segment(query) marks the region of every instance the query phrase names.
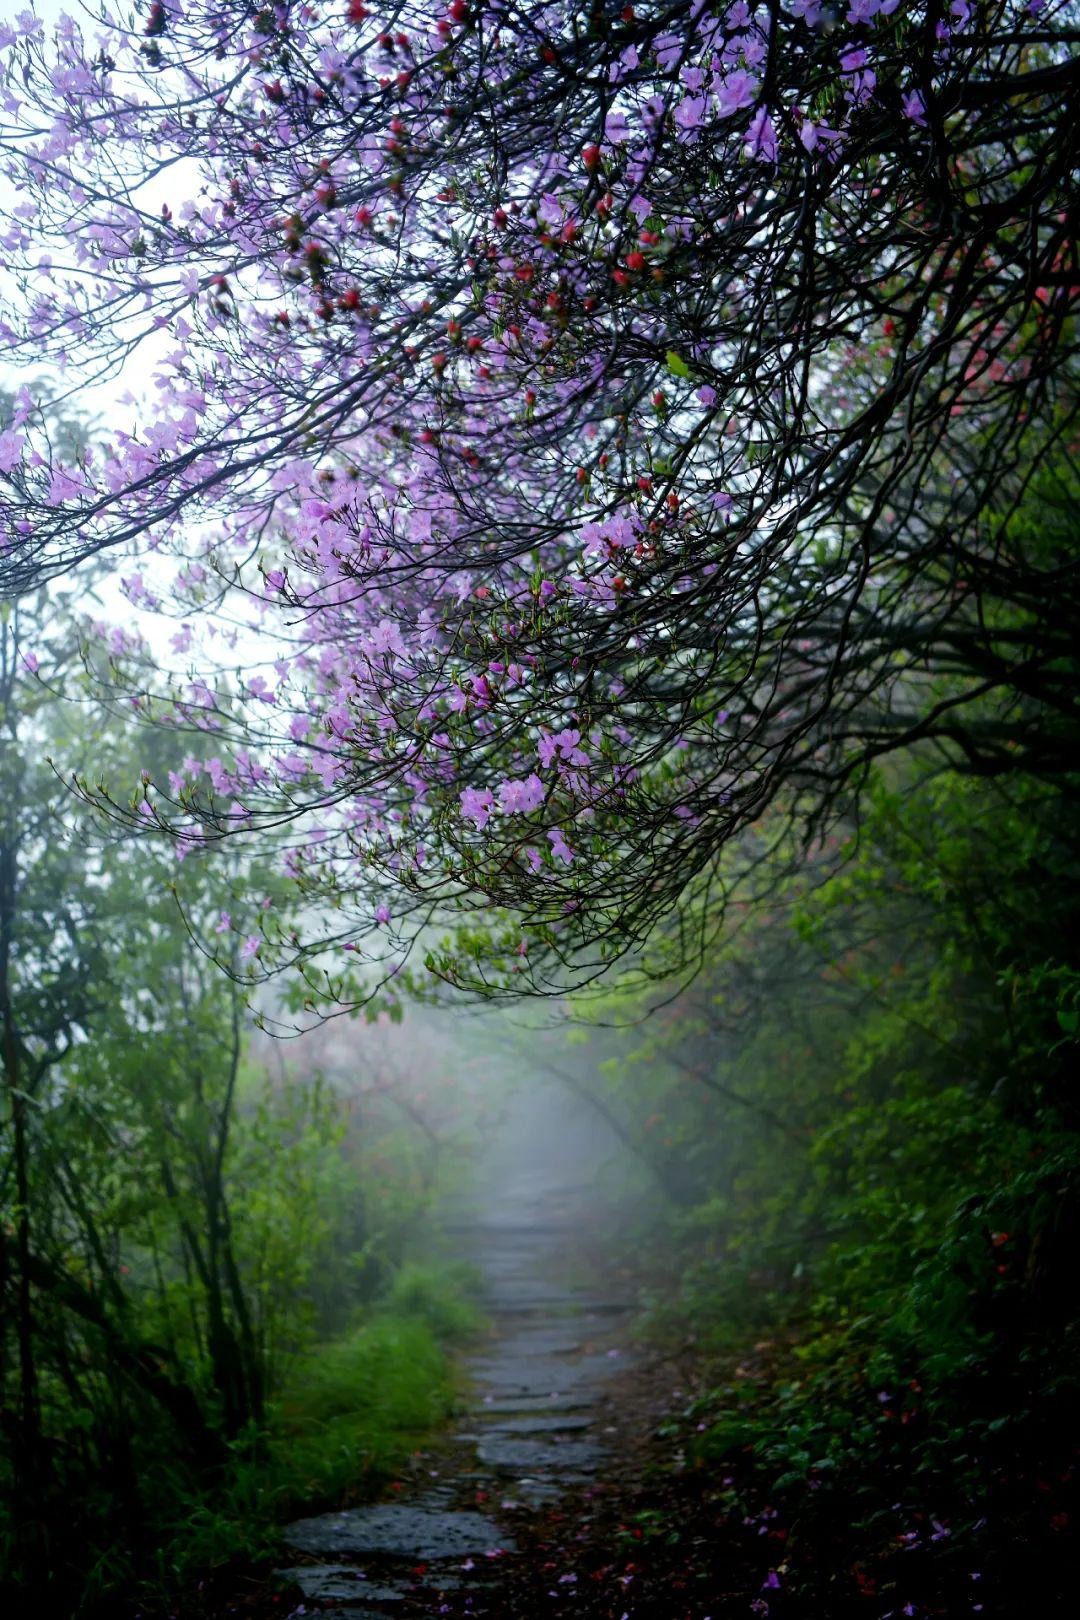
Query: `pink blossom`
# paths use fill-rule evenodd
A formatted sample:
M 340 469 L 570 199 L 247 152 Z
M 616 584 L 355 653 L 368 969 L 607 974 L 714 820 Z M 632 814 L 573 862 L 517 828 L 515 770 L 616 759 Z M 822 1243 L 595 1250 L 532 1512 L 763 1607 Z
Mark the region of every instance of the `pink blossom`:
M 910 120 L 921 126 L 926 125 L 925 105 L 921 93 L 917 90 L 912 90 L 904 95 L 902 99 L 902 107 L 904 115 Z
M 750 155 L 757 160 L 775 164 L 778 156 L 778 148 L 775 130 L 771 120 L 764 108 L 759 108 L 755 114 L 748 129 L 746 147 Z
M 25 437 L 11 430 L 0 433 L 0 472 L 7 473 L 20 463 L 25 445 Z
M 552 855 L 568 866 L 573 863 L 574 856 L 561 831 L 557 827 L 548 830 L 546 835 L 552 846 Z
M 545 798 L 545 788 L 539 776 L 532 772 L 529 777 L 520 780 L 508 779 L 499 784 L 497 791 L 500 810 L 509 813 L 529 813 L 543 803 Z
M 687 132 L 694 132 L 705 124 L 708 106 L 706 97 L 686 95 L 679 103 L 675 110 L 674 119 L 680 129 Z
M 758 82 L 753 76 L 742 70 L 736 70 L 728 75 L 720 84 L 718 94 L 718 110 L 721 117 L 727 116 L 734 112 L 752 105 L 758 90 Z
M 466 818 L 472 820 L 475 826 L 482 830 L 486 825 L 494 808 L 494 796 L 490 790 L 467 788 L 460 792 L 461 813 Z

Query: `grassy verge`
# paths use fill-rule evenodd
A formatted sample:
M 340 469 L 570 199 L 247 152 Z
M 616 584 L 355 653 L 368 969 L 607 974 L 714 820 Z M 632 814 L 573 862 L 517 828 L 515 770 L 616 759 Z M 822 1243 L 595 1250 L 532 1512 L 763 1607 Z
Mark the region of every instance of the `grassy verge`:
M 281 1556 L 280 1527 L 291 1517 L 359 1504 L 380 1494 L 407 1456 L 451 1418 L 457 1393 L 452 1350 L 478 1329 L 481 1318 L 466 1296 L 464 1275 L 409 1266 L 400 1273 L 384 1303 L 346 1335 L 297 1355 L 274 1401 L 266 1429 L 237 1443 L 227 1472 L 212 1489 L 192 1497 L 164 1482 L 162 1521 L 157 1528 L 156 1568 L 143 1590 L 144 1614 L 181 1591 L 190 1615 L 204 1612 L 189 1599 L 194 1590 L 207 1596 L 226 1589 L 233 1573 Z

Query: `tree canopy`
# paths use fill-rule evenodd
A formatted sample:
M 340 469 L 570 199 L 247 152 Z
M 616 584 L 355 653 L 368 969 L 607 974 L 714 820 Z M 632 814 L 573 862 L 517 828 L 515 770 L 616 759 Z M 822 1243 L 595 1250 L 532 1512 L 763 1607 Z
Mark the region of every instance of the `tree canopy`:
M 125 576 L 130 599 L 188 619 L 224 592 L 274 634 L 278 653 L 238 691 L 200 675 L 175 695 L 172 720 L 217 733 L 221 751 L 141 793 L 134 814 L 187 844 L 248 832 L 335 915 L 318 946 L 385 938 L 392 972 L 419 931 L 463 908 L 511 918 L 472 937 L 473 969 L 450 953 L 428 955 L 436 974 L 490 986 L 553 988 L 602 970 L 674 913 L 683 958 L 695 961 L 724 851 L 778 798 L 814 834 L 845 804 L 877 756 L 922 741 L 980 773 L 1063 774 L 1075 742 L 1075 555 L 1021 515 L 1045 504 L 1066 532 L 1075 515 L 1078 90 L 1076 7 L 1033 0 L 604 5 L 155 3 L 134 18 L 103 12 L 47 30 L 30 12 L 5 26 L 3 139 L 12 191 L 3 245 L 26 294 L 2 325 L 11 352 L 79 384 L 148 367 L 151 405 L 77 457 L 52 446 L 29 389 L 0 439 L 5 586 L 17 592 L 111 546 L 182 556 L 176 579 L 154 561 Z

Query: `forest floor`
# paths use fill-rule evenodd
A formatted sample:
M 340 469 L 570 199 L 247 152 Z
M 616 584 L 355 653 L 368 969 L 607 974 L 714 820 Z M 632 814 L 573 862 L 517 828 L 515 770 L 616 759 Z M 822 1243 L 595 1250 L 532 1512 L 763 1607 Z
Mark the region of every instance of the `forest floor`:
M 302 1620 L 409 1620 L 443 1615 L 450 1620 L 743 1620 L 967 1620 L 1047 1620 L 1071 1612 L 1060 1596 L 1072 1587 L 1057 1553 L 1041 1576 L 1019 1526 L 1003 1551 L 1018 1580 L 990 1580 L 985 1562 L 928 1513 L 912 1510 L 914 1530 L 868 1543 L 835 1505 L 788 1521 L 790 1494 L 775 1500 L 768 1474 L 756 1470 L 748 1447 L 698 1466 L 698 1398 L 713 1391 L 700 1409 L 715 1415 L 715 1386 L 755 1398 L 792 1373 L 790 1346 L 761 1342 L 727 1365 L 704 1364 L 693 1346 L 669 1355 L 634 1340 L 635 1312 L 628 1283 L 591 1249 L 572 1190 L 524 1187 L 451 1233 L 456 1255 L 471 1259 L 482 1277 L 488 1329 L 462 1358 L 462 1409 L 456 1426 L 413 1454 L 381 1498 L 300 1519 L 282 1528 L 286 1552 L 270 1567 L 223 1571 L 184 1612 L 184 1620 Z
M 606 1620 L 716 1620 L 731 1615 L 779 1615 L 786 1532 L 774 1509 L 729 1475 L 685 1467 L 681 1443 L 697 1377 L 692 1360 L 650 1354 L 628 1342 L 633 1312 L 624 1282 L 590 1256 L 573 1190 L 517 1186 L 510 1200 L 461 1225 L 454 1238 L 481 1275 L 489 1330 L 465 1357 L 463 1410 L 457 1428 L 413 1455 L 382 1501 L 300 1519 L 283 1530 L 288 1553 L 274 1570 L 242 1571 L 217 1602 L 209 1592 L 206 1613 L 218 1616 L 337 1616 L 339 1620 L 542 1616 Z

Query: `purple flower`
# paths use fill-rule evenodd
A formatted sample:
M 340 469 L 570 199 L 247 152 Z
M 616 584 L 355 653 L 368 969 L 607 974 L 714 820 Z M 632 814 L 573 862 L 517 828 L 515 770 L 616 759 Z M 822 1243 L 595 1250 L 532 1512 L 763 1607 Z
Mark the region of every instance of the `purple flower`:
M 747 133 L 746 149 L 755 160 L 776 164 L 778 147 L 775 129 L 765 109 L 759 108 L 752 120 Z
M 905 94 L 902 100 L 902 109 L 905 116 L 912 121 L 921 126 L 926 126 L 925 105 L 921 94 L 917 89 Z
M 466 818 L 472 820 L 475 826 L 482 830 L 487 823 L 494 807 L 494 797 L 490 790 L 484 789 L 465 788 L 460 795 L 461 813 Z
M 499 784 L 497 792 L 500 809 L 507 813 L 527 813 L 537 808 L 544 801 L 545 793 L 544 785 L 538 775 L 532 773 L 529 777 L 520 780 L 508 779 Z
M 718 112 L 723 117 L 752 105 L 758 90 L 758 81 L 750 74 L 742 70 L 736 70 L 728 75 L 720 84 L 718 94 Z
M 705 123 L 708 105 L 705 97 L 688 95 L 683 98 L 675 109 L 674 120 L 681 130 L 688 132 L 697 131 Z
M 548 766 L 555 760 L 561 759 L 575 765 L 582 766 L 588 764 L 588 755 L 579 747 L 580 739 L 580 730 L 567 728 L 558 733 L 542 735 L 538 747 L 538 755 L 543 765 Z
M 9 429 L 0 435 L 0 472 L 10 472 L 21 460 L 25 442 L 24 437 Z
M 555 828 L 547 830 L 547 836 L 552 846 L 552 855 L 568 866 L 572 863 L 574 858 L 573 853 L 567 844 L 561 830 Z

